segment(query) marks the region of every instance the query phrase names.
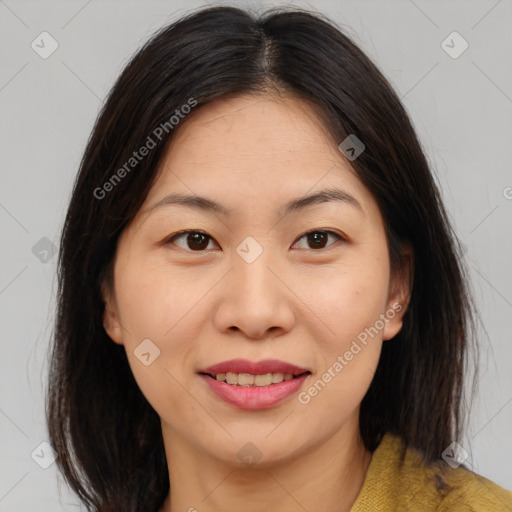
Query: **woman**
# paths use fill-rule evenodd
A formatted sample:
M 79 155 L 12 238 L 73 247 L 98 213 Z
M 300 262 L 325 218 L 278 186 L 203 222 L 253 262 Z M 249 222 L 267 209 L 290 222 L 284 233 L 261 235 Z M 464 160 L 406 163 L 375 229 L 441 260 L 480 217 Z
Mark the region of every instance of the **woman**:
M 96 123 L 84 155 L 65 222 L 61 241 L 58 312 L 50 370 L 47 421 L 59 468 L 72 488 L 92 511 L 277 511 L 512 510 L 512 494 L 464 467 L 456 453 L 462 433 L 463 378 L 474 323 L 473 308 L 457 242 L 422 150 L 403 107 L 389 84 L 367 57 L 331 22 L 307 11 L 270 10 L 258 19 L 235 7 L 204 8 L 159 31 L 131 60 L 113 88 Z

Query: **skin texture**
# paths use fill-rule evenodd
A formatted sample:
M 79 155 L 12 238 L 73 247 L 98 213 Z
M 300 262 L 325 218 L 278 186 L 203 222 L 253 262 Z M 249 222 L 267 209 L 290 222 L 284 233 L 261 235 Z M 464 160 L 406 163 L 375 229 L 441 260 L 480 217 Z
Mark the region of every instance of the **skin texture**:
M 114 342 L 124 345 L 132 372 L 141 390 L 160 416 L 173 497 L 165 501 L 162 511 L 260 511 L 269 506 L 281 512 L 349 510 L 360 491 L 372 454 L 365 449 L 359 434 L 359 408 L 377 366 L 383 340 L 390 340 L 400 330 L 410 291 L 408 286 L 412 255 L 404 250 L 404 275 L 391 276 L 383 219 L 375 200 L 328 135 L 310 105 L 295 96 L 240 95 L 213 102 L 190 114 L 174 136 L 156 181 L 138 215 L 120 237 L 114 268 L 114 289 L 105 291 L 104 327 Z M 299 402 L 297 394 L 266 410 L 241 410 L 218 399 L 196 372 L 208 366 L 233 358 L 282 360 L 312 370 L 301 391 L 306 390 L 348 350 L 357 336 L 393 308 L 393 303 L 401 307 L 368 342 L 307 405 Z M 283 216 L 278 209 L 289 200 L 335 186 L 354 197 L 362 208 L 346 203 L 327 201 Z M 233 210 L 231 217 L 174 204 L 148 209 L 170 193 L 203 195 Z M 248 264 L 235 250 L 250 235 L 264 250 L 254 262 Z M 160 356 L 146 367 L 133 352 L 148 337 L 160 350 Z M 161 244 L 175 233 L 188 229 L 208 233 L 201 250 L 187 242 L 187 235 Z M 262 455 L 256 466 L 249 467 L 236 455 L 250 441 Z M 304 233 L 328 229 L 347 238 L 343 241 L 330 234 L 319 246 Z

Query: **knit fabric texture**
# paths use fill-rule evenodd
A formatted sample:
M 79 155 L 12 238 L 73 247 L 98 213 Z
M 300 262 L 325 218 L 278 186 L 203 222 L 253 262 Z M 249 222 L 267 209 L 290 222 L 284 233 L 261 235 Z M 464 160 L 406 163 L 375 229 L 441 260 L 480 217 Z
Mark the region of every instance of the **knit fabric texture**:
M 350 512 L 512 512 L 512 493 L 489 480 L 461 466 L 454 468 L 442 459 L 428 465 L 422 461 L 420 453 L 412 448 L 407 449 L 404 465 L 400 467 L 401 438 L 387 432 L 374 453 L 361 490 Z

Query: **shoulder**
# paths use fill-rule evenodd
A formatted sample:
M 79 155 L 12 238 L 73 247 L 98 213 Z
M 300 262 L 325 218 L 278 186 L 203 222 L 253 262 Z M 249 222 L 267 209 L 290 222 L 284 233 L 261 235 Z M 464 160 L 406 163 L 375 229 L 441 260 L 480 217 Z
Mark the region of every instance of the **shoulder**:
M 454 468 L 441 459 L 430 464 L 424 462 L 420 453 L 411 448 L 405 449 L 400 438 L 387 433 L 373 455 L 361 492 L 350 512 L 388 512 L 392 510 L 420 512 L 512 512 L 512 493 L 489 480 L 461 466 Z M 403 464 L 400 456 L 405 453 Z
M 449 467 L 443 471 L 438 471 L 434 473 L 443 478 L 448 490 L 435 512 L 446 512 L 450 511 L 463 512 L 512 512 L 512 493 L 480 475 L 461 467 L 453 469 Z
M 431 508 L 437 512 L 512 512 L 512 493 L 482 476 L 477 474 L 463 466 L 453 467 L 441 459 L 427 465 L 416 450 L 409 448 L 407 452 L 406 461 L 401 471 L 407 473 L 403 478 L 414 485 L 419 496 L 424 496 L 436 507 Z

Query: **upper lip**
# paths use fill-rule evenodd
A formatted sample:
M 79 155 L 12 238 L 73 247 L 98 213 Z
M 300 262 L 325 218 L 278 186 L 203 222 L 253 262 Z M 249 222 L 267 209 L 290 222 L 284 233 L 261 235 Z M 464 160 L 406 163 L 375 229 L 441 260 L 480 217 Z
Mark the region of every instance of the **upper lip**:
M 255 375 L 270 373 L 278 373 L 298 375 L 311 371 L 306 368 L 302 368 L 293 364 L 284 361 L 274 360 L 265 360 L 254 362 L 244 359 L 234 359 L 222 362 L 198 371 L 202 373 L 214 375 L 221 373 L 226 373 L 230 372 L 239 374 L 244 373 Z

